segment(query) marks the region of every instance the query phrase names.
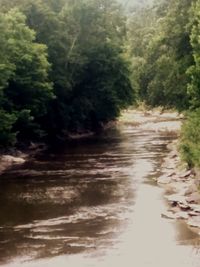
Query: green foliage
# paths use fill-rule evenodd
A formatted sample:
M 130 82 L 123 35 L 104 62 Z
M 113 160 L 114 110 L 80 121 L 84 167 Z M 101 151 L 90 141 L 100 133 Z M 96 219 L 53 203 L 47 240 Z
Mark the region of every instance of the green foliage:
M 200 107 L 200 75 L 199 77 L 200 71 L 200 42 L 199 38 L 200 32 L 200 1 L 196 1 L 198 2 L 194 3 L 191 11 L 191 15 L 190 22 L 192 26 L 191 37 L 190 35 L 193 51 L 194 63 L 188 70 L 188 74 L 191 80 L 189 84 L 188 85 L 188 92 L 191 98 L 191 104 L 193 108 L 197 108 Z
M 54 84 L 54 92 L 57 98 L 51 103 L 45 122 L 46 131 L 52 136 L 61 136 L 67 132 L 81 132 L 87 130 L 95 130 L 105 123 L 119 115 L 120 110 L 125 106 L 133 101 L 133 90 L 130 83 L 128 65 L 123 56 L 123 42 L 125 38 L 125 24 L 126 20 L 119 6 L 113 1 L 105 1 L 82 1 L 68 2 L 59 14 L 47 11 L 36 4 L 34 6 L 34 11 L 36 15 L 33 18 L 33 4 L 31 10 L 26 10 L 31 27 L 37 31 L 37 40 L 44 43 L 48 46 L 49 58 L 52 65 L 51 79 Z M 48 29 L 48 37 L 42 33 L 47 32 L 46 25 L 55 25 Z M 40 18 L 40 24 L 38 27 L 38 15 Z
M 13 132 L 13 126 L 17 119 L 15 115 L 13 114 L 6 113 L 4 110 L 0 110 L 0 148 L 4 147 L 8 147 L 15 144 L 16 140 L 16 134 L 17 133 Z
M 182 130 L 180 147 L 183 159 L 187 161 L 190 166 L 200 166 L 200 70 L 200 0 L 164 0 L 162 1 L 156 1 L 152 8 L 141 8 L 133 14 L 129 24 L 129 33 L 128 48 L 129 54 L 132 60 L 132 81 L 137 91 L 138 98 L 151 106 L 162 106 L 170 108 L 174 107 L 180 110 L 195 110 L 189 114 Z
M 137 84 L 140 99 L 146 101 L 148 105 L 157 106 L 162 105 L 168 107 L 175 107 L 179 109 L 188 109 L 190 96 L 187 93 L 187 88 L 189 80 L 187 73 L 187 69 L 193 64 L 192 49 L 190 42 L 190 29 L 189 24 L 191 1 L 185 0 L 179 0 L 175 1 L 162 1 L 156 4 L 150 9 L 144 9 L 140 10 L 139 14 L 133 16 L 129 29 L 130 40 L 129 49 L 133 59 L 133 71 L 135 70 L 136 74 L 133 78 L 135 84 Z M 143 62 L 142 67 L 135 69 L 139 58 L 139 62 Z
M 122 9 L 115 1 L 96 0 L 61 0 L 57 1 L 51 0 L 14 0 L 9 2 L 5 0 L 0 0 L 1 13 L 0 14 L 0 107 L 2 111 L 16 119 L 9 124 L 13 126 L 6 131 L 14 134 L 19 142 L 44 138 L 52 139 L 56 137 L 63 138 L 70 132 L 82 132 L 90 130 L 95 131 L 105 123 L 116 118 L 121 110 L 133 102 L 134 94 L 130 78 L 129 63 L 125 58 L 125 53 L 124 43 L 126 39 L 126 18 Z
M 34 31 L 29 29 L 25 24 L 25 17 L 19 12 L 15 9 L 13 9 L 4 16 L 7 25 L 8 37 L 7 42 L 7 46 L 9 50 L 9 59 L 10 63 L 16 67 L 13 74 L 4 90 L 4 93 L 12 104 L 12 106 L 16 109 L 28 108 L 32 111 L 34 115 L 45 112 L 45 99 L 52 98 L 51 85 L 48 81 L 48 73 L 50 65 L 47 60 L 47 55 L 45 46 L 41 44 L 34 43 L 35 37 Z
M 182 128 L 180 150 L 182 154 L 182 158 L 192 167 L 195 166 L 200 167 L 200 117 L 200 109 L 197 110 L 189 113 L 187 119 Z
M 77 107 L 74 111 L 75 116 L 78 116 L 78 105 L 87 110 L 85 120 L 86 118 L 87 123 L 102 123 L 107 122 L 116 118 L 120 114 L 120 110 L 124 108 L 128 105 L 132 103 L 133 99 L 133 93 L 130 82 L 129 78 L 129 71 L 126 64 L 123 59 L 119 54 L 115 47 L 109 44 L 98 44 L 97 46 L 92 48 L 87 54 L 88 60 L 86 67 L 85 72 L 82 79 L 75 89 L 75 93 L 76 95 L 71 98 L 72 104 L 75 100 Z M 79 121 L 80 124 L 84 122 L 83 116 Z M 77 100 L 77 93 L 80 96 Z
M 199 110 L 200 104 L 200 45 L 199 37 L 200 31 L 200 17 L 199 13 L 200 9 L 200 1 L 193 1 L 193 4 L 190 15 L 190 24 L 191 32 L 190 36 L 192 48 L 192 52 L 194 60 L 193 64 L 189 67 L 187 73 L 190 78 L 190 82 L 188 84 L 188 93 L 190 97 L 190 101 L 191 107 L 189 108 L 194 110 L 189 113 L 188 117 L 182 128 L 180 149 L 182 154 L 183 159 L 192 167 L 195 166 L 200 167 L 200 108 Z
M 13 124 L 13 117 L 16 121 L 14 127 L 16 134 L 17 132 L 19 137 L 27 126 L 25 122 L 18 128 L 20 117 L 24 110 L 29 110 L 30 119 L 34 121 L 34 126 L 32 129 L 33 132 L 39 118 L 47 113 L 47 103 L 53 96 L 51 83 L 48 80 L 48 73 L 50 66 L 47 60 L 47 54 L 45 45 L 35 43 L 35 32 L 27 27 L 25 23 L 25 16 L 16 9 L 12 9 L 5 14 L 0 14 L 0 25 L 1 29 L 0 34 L 0 56 L 1 62 L 0 66 L 1 70 L 0 81 L 0 88 L 1 92 L 0 99 L 2 114 L 7 114 L 8 120 L 8 125 L 5 126 L 8 133 L 11 128 L 7 126 Z M 2 120 L 7 117 L 2 115 Z M 29 120 L 26 120 L 29 126 L 30 125 Z M 8 136 L 8 140 L 14 139 Z M 9 135 L 13 136 L 12 131 Z M 9 141 L 8 143 L 13 143 Z

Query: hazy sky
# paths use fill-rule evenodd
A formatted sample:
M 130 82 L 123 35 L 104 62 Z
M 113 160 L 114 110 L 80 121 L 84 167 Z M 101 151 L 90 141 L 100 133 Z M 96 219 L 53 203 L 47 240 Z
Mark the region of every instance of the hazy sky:
M 152 0 L 118 0 L 119 2 L 125 5 L 131 6 L 138 5 L 142 5 L 149 4 L 147 3 L 154 1 Z

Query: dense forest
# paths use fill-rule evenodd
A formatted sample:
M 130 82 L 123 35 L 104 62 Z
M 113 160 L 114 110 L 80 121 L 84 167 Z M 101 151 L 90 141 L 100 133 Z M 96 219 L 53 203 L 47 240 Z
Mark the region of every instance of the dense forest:
M 0 113 L 0 142 L 3 147 L 34 140 L 42 140 L 49 141 L 66 138 L 71 133 L 79 133 L 98 130 L 106 123 L 116 118 L 122 109 L 131 104 L 134 99 L 134 91 L 131 84 L 129 63 L 126 59 L 124 44 L 126 37 L 126 18 L 118 4 L 111 1 L 72 1 L 62 0 L 58 1 L 44 0 L 7 1 L 1 0 L 0 4 L 1 8 L 0 21 L 0 66 L 1 70 L 0 77 L 0 86 L 1 90 L 0 99 L 1 106 Z
M 143 102 L 151 107 L 160 106 L 167 108 L 174 108 L 186 113 L 187 120 L 183 127 L 180 148 L 184 157 L 190 165 L 200 165 L 200 37 L 200 0 L 157 0 L 153 1 L 69 0 L 0 0 L 0 106 L 0 141 L 1 147 L 8 147 L 16 144 L 39 140 L 50 142 L 55 139 L 64 139 L 71 133 L 82 133 L 90 131 L 97 131 L 110 121 L 116 119 L 119 115 L 121 110 L 135 103 Z
M 168 108 L 175 108 L 185 113 L 187 119 L 182 129 L 180 148 L 183 157 L 191 166 L 196 165 L 200 166 L 200 37 L 200 0 L 162 0 L 154 1 L 153 7 L 142 8 L 133 13 L 128 22 L 128 47 L 132 63 L 132 82 L 139 99 L 143 101 L 150 106 L 162 106 Z

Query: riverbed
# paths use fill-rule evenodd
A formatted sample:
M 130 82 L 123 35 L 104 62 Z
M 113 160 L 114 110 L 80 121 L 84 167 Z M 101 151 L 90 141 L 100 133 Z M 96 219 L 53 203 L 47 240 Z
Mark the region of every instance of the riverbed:
M 156 184 L 156 178 L 162 174 L 161 164 L 168 153 L 168 145 L 177 138 L 177 131 L 180 126 L 180 119 L 177 114 L 146 114 L 142 112 L 128 111 L 115 127 L 108 129 L 103 133 L 86 139 L 72 141 L 61 147 L 36 156 L 22 165 L 13 167 L 0 176 L 0 265 L 7 267 L 53 267 L 57 266 L 84 267 L 132 266 L 143 267 L 200 267 L 200 236 L 198 232 L 193 232 L 184 221 L 166 219 L 161 216 L 167 205 L 164 195 L 164 190 Z

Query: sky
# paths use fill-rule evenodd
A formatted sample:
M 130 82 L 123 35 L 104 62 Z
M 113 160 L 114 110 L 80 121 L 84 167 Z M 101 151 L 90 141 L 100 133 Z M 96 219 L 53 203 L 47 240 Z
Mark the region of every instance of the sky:
M 147 3 L 154 1 L 152 0 L 118 0 L 119 2 L 125 5 L 129 6 L 133 6 L 138 5 L 136 6 L 140 5 L 144 5 L 149 4 Z

